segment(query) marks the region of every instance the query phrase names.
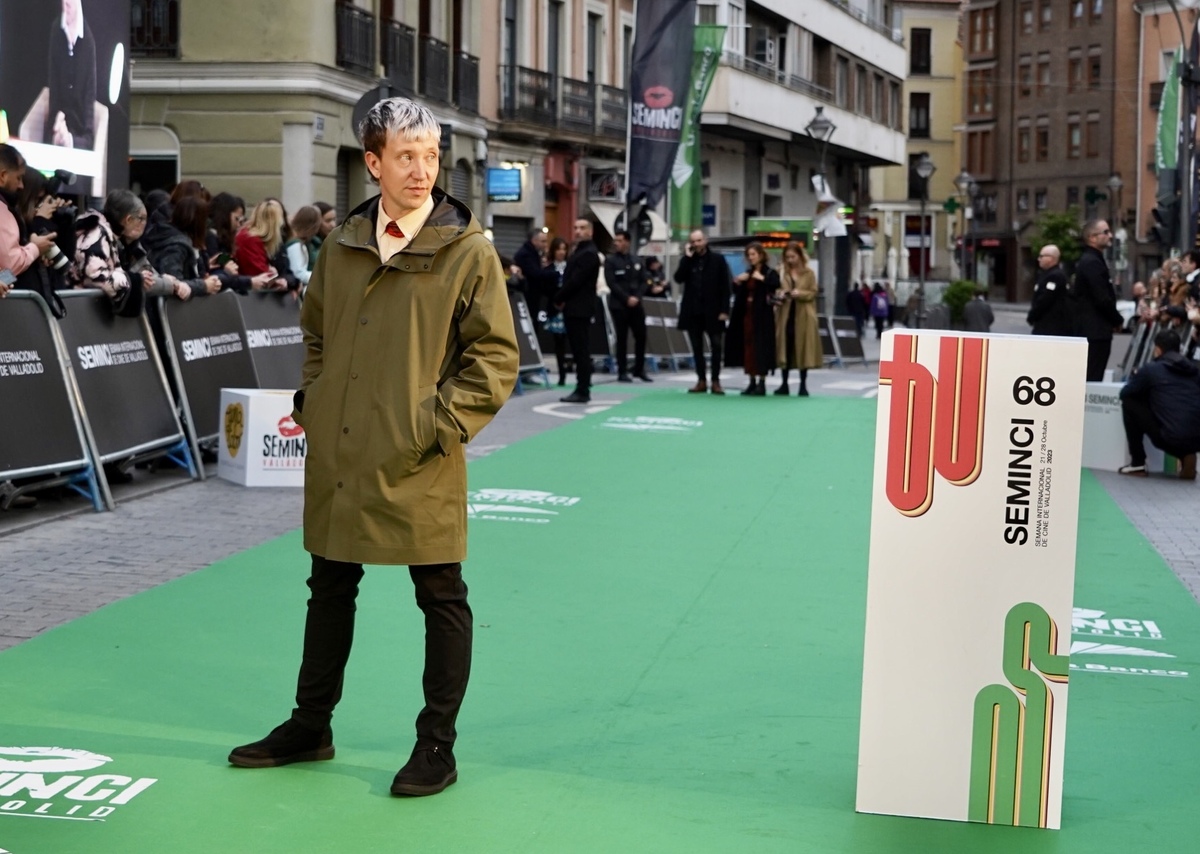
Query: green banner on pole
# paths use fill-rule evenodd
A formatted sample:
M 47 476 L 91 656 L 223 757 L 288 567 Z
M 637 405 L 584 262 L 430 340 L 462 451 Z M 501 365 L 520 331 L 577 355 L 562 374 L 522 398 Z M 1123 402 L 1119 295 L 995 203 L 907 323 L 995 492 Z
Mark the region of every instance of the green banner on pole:
M 670 183 L 670 207 L 671 235 L 673 240 L 685 240 L 690 231 L 701 226 L 703 193 L 699 164 L 700 136 L 700 116 L 720 59 L 726 27 L 722 25 L 697 25 L 694 30 L 692 76 L 686 109 L 684 135 L 677 152 Z
M 1156 141 L 1156 168 L 1157 172 L 1176 170 L 1178 161 L 1179 125 L 1179 68 L 1182 50 L 1177 50 L 1173 56 L 1169 70 L 1165 78 L 1159 108 Z

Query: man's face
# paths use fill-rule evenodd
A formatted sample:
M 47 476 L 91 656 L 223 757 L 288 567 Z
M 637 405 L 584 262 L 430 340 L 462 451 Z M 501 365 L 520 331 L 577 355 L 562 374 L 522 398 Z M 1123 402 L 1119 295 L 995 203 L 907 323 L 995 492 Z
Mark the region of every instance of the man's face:
M 628 239 L 622 235 L 619 235 L 614 238 L 614 249 L 617 254 L 625 254 L 628 252 L 630 244 Z
M 541 254 L 545 254 L 548 244 L 548 237 L 545 232 L 539 231 L 531 238 L 531 242 L 537 251 Z
M 1039 267 L 1044 270 L 1052 269 L 1058 262 L 1058 254 L 1042 249 L 1037 258 Z
M 706 250 L 707 240 L 703 232 L 695 231 L 689 237 L 689 245 L 695 254 L 703 254 Z
M 573 231 L 574 238 L 577 243 L 591 240 L 593 235 L 593 226 L 589 219 L 579 219 L 574 222 Z
M 1092 247 L 1101 250 L 1108 248 L 1111 244 L 1113 239 L 1111 230 L 1106 221 L 1101 221 L 1096 224 L 1096 229 L 1088 238 L 1088 244 Z
M 371 173 L 379 182 L 386 212 L 390 216 L 399 218 L 421 207 L 429 196 L 438 176 L 440 161 L 439 140 L 432 134 L 413 140 L 404 138 L 398 134 L 389 134 L 387 143 L 379 155 L 369 151 L 365 155 L 366 164 Z
M 1184 255 L 1180 260 L 1184 274 L 1189 275 L 1196 270 L 1196 266 L 1189 255 Z
M 1144 297 L 1146 292 L 1145 285 L 1141 282 L 1136 282 L 1132 288 L 1131 294 L 1134 299 L 1140 299 Z
M 23 177 L 25 169 L 24 166 L 16 169 L 0 169 L 0 189 L 10 194 L 15 194 L 23 189 Z

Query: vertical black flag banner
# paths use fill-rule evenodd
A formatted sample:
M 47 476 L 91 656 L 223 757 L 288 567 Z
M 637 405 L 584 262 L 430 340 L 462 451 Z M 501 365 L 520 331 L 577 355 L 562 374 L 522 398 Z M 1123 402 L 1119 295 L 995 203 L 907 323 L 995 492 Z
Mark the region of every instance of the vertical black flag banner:
M 691 50 L 696 10 L 695 0 L 641 0 L 637 3 L 635 32 L 629 88 L 630 110 L 627 155 L 627 206 L 640 202 L 654 208 L 663 197 L 682 136 L 692 64 Z

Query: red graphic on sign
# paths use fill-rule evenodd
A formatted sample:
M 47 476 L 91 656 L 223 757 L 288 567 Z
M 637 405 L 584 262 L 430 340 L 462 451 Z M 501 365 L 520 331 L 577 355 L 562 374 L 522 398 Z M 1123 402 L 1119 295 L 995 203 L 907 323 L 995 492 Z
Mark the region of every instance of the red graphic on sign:
M 644 102 L 648 108 L 655 109 L 664 109 L 672 105 L 674 98 L 673 92 L 669 87 L 662 85 L 658 85 L 647 88 L 644 93 L 643 98 Z
M 933 502 L 933 474 L 935 470 L 953 485 L 964 486 L 974 482 L 981 474 L 987 357 L 987 339 L 944 337 L 940 339 L 938 378 L 917 361 L 918 338 L 910 335 L 896 335 L 892 360 L 880 364 L 880 384 L 891 386 L 885 483 L 887 499 L 902 514 L 914 517 L 924 514 Z
M 288 438 L 300 436 L 304 434 L 304 429 L 295 422 L 291 415 L 287 415 L 279 420 L 277 427 L 281 436 Z

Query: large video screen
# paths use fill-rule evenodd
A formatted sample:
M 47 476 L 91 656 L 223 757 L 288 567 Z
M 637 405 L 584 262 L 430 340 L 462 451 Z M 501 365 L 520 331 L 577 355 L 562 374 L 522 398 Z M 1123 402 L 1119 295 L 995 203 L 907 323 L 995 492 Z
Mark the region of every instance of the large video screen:
M 61 170 L 77 176 L 62 192 L 99 196 L 128 184 L 129 119 L 128 115 L 130 0 L 0 0 L 0 108 L 5 114 L 10 143 L 19 149 L 31 168 L 46 172 Z

